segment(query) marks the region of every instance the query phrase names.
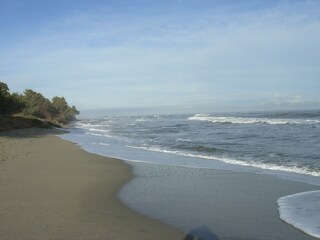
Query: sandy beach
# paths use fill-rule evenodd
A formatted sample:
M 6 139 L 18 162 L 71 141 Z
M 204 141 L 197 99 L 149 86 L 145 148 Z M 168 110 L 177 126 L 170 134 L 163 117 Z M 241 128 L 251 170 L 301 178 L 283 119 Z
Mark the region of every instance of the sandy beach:
M 118 200 L 116 194 L 120 186 L 132 178 L 132 174 L 129 167 L 121 161 L 92 154 L 86 152 L 74 144 L 60 139 L 54 130 L 34 129 L 7 132 L 0 135 L 0 239 L 6 240 L 15 239 L 21 240 L 26 239 L 34 240 L 57 239 L 88 239 L 92 240 L 99 239 L 184 239 L 183 234 L 177 230 L 163 224 L 159 222 L 138 214 L 129 209 Z

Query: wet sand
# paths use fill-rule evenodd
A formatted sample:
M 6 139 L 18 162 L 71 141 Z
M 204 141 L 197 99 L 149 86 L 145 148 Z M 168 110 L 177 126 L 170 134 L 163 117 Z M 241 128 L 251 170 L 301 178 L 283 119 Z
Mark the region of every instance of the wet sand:
M 28 239 L 36 240 L 55 239 L 59 240 L 84 239 L 88 240 L 109 239 L 184 239 L 183 233 L 158 221 L 153 220 L 134 212 L 121 203 L 117 197 L 117 191 L 123 184 L 132 178 L 130 167 L 119 160 L 88 153 L 72 143 L 65 141 L 54 135 L 57 131 L 40 129 L 31 129 L 7 132 L 0 135 L 0 239 L 9 240 L 21 240 Z
M 185 232 L 201 236 L 203 240 L 305 240 L 318 239 L 308 235 L 286 223 L 279 218 L 277 201 L 280 197 L 306 191 L 318 190 L 319 186 L 281 179 L 270 175 L 219 170 L 191 168 L 140 163 L 131 163 L 136 177 L 120 190 L 120 198 L 133 209 L 142 213 L 173 225 Z M 143 198 L 140 196 L 148 196 Z

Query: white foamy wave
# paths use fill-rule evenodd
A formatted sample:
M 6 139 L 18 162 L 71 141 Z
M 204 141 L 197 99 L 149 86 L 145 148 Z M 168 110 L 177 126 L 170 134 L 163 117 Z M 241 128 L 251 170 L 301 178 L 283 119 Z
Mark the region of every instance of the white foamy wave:
M 188 118 L 188 120 L 206 121 L 208 122 L 217 123 L 221 123 L 242 124 L 264 124 L 279 125 L 288 124 L 305 125 L 320 124 L 320 120 L 313 120 L 293 119 L 280 119 L 260 118 L 254 118 L 234 117 L 216 117 L 210 116 L 206 114 L 197 114 L 193 116 Z
M 111 132 L 109 130 L 101 129 L 92 128 L 88 128 L 89 131 L 98 132 L 107 133 Z
M 286 172 L 299 174 L 320 177 L 320 172 L 318 171 L 313 171 L 307 168 L 292 166 L 284 166 L 273 164 L 262 163 L 250 161 L 242 161 L 234 159 L 219 157 L 214 157 L 210 156 L 202 155 L 187 153 L 179 151 L 168 150 L 155 147 L 143 147 L 129 146 L 127 145 L 126 147 L 137 149 L 141 149 L 143 150 L 157 152 L 173 154 L 181 156 L 211 160 L 213 160 L 223 162 L 228 164 L 244 166 L 245 167 L 250 167 L 267 170 Z
M 166 150 L 154 147 L 139 147 L 126 145 L 126 147 L 132 148 L 135 149 L 140 149 L 148 151 L 159 152 L 164 153 L 179 154 L 179 151 L 176 151 Z
M 80 128 L 85 130 L 87 135 L 100 136 L 111 138 L 113 136 L 109 135 L 110 131 L 110 130 L 103 128 L 109 125 L 103 124 L 95 124 L 89 123 L 77 122 L 76 125 L 77 128 Z
M 177 138 L 176 141 L 179 142 L 191 142 L 191 139 L 185 138 Z
M 134 121 L 139 122 L 143 122 L 150 121 L 150 119 L 140 118 L 139 118 Z
M 86 132 L 85 134 L 95 136 L 103 137 L 112 138 L 113 136 L 105 134 L 94 133 L 90 132 Z
M 195 114 L 194 117 L 200 117 L 198 118 L 205 117 L 209 117 L 210 115 L 205 113 L 201 113 L 199 114 Z
M 313 191 L 307 192 L 282 197 L 277 201 L 279 208 L 279 214 L 281 219 L 291 225 L 310 235 L 315 237 L 320 238 L 320 191 Z
M 100 145 L 105 146 L 109 146 L 111 144 L 103 143 L 97 143 Z
M 77 127 L 86 129 L 98 127 L 103 127 L 106 125 L 98 124 L 86 123 L 80 122 L 76 122 L 75 126 Z

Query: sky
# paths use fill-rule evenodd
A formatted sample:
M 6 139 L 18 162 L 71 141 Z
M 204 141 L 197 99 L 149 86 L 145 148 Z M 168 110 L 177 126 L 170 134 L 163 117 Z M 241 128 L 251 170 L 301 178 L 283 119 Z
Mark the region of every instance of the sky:
M 168 0 L 0 0 L 0 80 L 8 84 L 11 92 L 23 92 L 26 88 L 41 92 L 45 97 L 63 96 L 80 110 L 101 108 L 124 109 L 134 108 L 163 109 L 179 112 L 220 111 L 278 109 L 320 108 L 320 0 L 314 0 Z

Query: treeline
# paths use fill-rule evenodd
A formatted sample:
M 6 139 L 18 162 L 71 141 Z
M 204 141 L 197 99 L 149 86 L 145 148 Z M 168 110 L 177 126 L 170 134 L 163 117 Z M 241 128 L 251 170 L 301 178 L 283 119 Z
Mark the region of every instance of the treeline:
M 11 115 L 18 114 L 27 117 L 34 117 L 50 121 L 52 122 L 65 124 L 75 119 L 75 116 L 79 114 L 79 112 L 75 106 L 70 107 L 66 101 L 64 97 L 54 97 L 51 101 L 43 96 L 41 93 L 38 93 L 30 89 L 26 89 L 23 94 L 15 93 L 10 93 L 9 89 L 6 83 L 0 81 L 0 115 Z

